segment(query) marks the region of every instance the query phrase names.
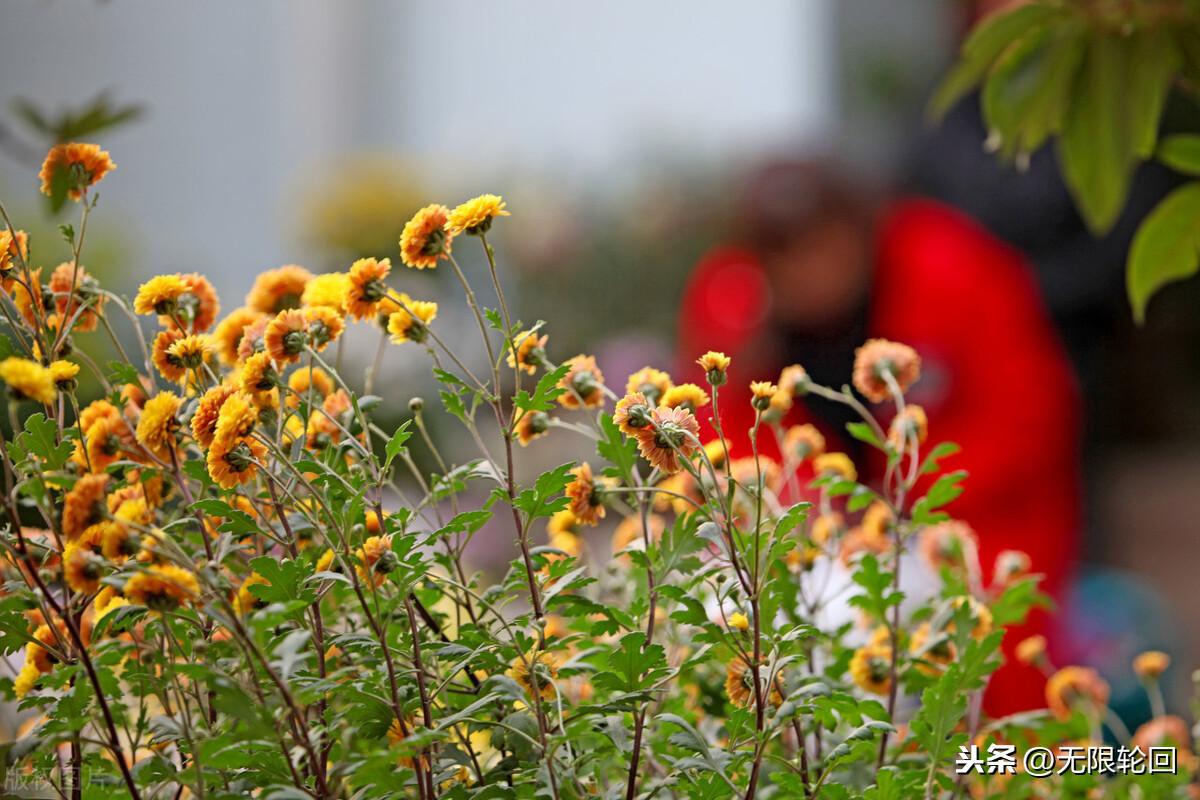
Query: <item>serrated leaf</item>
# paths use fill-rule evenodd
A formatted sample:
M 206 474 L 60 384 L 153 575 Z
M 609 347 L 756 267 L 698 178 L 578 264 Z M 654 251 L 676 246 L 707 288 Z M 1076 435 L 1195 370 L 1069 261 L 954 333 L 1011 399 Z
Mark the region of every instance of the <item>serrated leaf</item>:
M 385 456 L 384 469 L 387 469 L 404 448 L 406 443 L 412 435 L 409 429 L 411 421 L 406 419 L 393 434 L 390 438 L 385 447 Z

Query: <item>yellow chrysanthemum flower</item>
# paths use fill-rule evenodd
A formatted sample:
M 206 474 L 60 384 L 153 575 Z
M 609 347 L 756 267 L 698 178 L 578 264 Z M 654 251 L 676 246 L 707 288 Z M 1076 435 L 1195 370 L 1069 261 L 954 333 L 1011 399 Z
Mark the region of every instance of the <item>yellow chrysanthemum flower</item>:
M 859 687 L 870 693 L 881 695 L 887 695 L 891 686 L 891 669 L 892 647 L 891 643 L 873 643 L 856 650 L 849 664 L 849 671 L 852 678 Z
M 177 310 L 178 299 L 188 291 L 188 285 L 179 274 L 168 274 L 154 277 L 140 286 L 134 301 L 134 309 L 139 314 L 153 314 L 161 316 L 168 316 Z
M 838 452 L 820 454 L 814 459 L 813 470 L 815 474 L 820 475 L 832 474 L 844 480 L 853 481 L 857 479 L 857 473 L 854 465 L 848 455 Z
M 340 272 L 318 274 L 306 283 L 301 299 L 303 307 L 326 307 L 345 313 L 347 296 L 350 288 L 350 278 L 346 273 Z
M 545 700 L 553 699 L 555 693 L 554 682 L 558 674 L 558 662 L 554 654 L 543 651 L 536 654 L 529 654 L 515 658 L 506 674 L 532 695 L 535 691 Z
M 146 402 L 135 432 L 137 441 L 148 451 L 164 461 L 169 461 L 176 444 L 176 434 L 181 426 L 178 415 L 182 402 L 181 398 L 170 392 L 162 392 Z
M 459 205 L 451 212 L 447 223 L 448 229 L 455 235 L 462 233 L 477 235 L 485 233 L 489 230 L 494 219 L 501 216 L 509 216 L 509 212 L 505 209 L 506 203 L 501 197 L 493 194 L 483 194 Z
M 57 395 L 54 375 L 51 370 L 34 361 L 17 357 L 9 357 L 0 362 L 0 380 L 7 384 L 11 393 L 18 399 L 28 399 L 44 404 L 53 404 Z
M 62 390 L 68 390 L 74 386 L 75 379 L 81 369 L 78 365 L 66 360 L 56 360 L 49 365 L 51 376 L 56 386 Z
M 253 572 L 243 581 L 237 592 L 233 602 L 234 610 L 242 617 L 263 605 L 262 601 L 250 591 L 250 587 L 257 585 L 270 585 L 269 581 L 257 572 Z
M 663 394 L 660 404 L 669 408 L 684 408 L 693 412 L 710 402 L 709 393 L 694 383 L 684 383 L 672 387 Z
M 145 606 L 155 611 L 170 611 L 197 598 L 199 594 L 199 586 L 194 574 L 175 565 L 162 564 L 151 566 L 144 571 L 132 575 L 126 582 L 123 592 L 126 598 L 132 603 Z
M 405 306 L 391 314 L 388 319 L 388 329 L 392 342 L 398 344 L 409 342 L 421 343 L 425 339 L 428 326 L 436 317 L 438 312 L 438 306 L 437 302 L 413 300 L 406 295 L 401 295 Z

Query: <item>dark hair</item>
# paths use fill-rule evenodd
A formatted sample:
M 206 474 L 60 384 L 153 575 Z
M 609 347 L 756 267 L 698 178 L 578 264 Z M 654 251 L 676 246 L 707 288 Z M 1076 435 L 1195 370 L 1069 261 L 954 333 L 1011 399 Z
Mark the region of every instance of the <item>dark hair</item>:
M 867 195 L 845 171 L 826 161 L 806 159 L 780 159 L 763 163 L 749 174 L 738 197 L 734 215 L 734 238 L 742 245 L 757 252 L 769 252 L 783 248 L 821 224 L 834 220 L 842 220 L 866 226 L 871 218 L 871 202 Z

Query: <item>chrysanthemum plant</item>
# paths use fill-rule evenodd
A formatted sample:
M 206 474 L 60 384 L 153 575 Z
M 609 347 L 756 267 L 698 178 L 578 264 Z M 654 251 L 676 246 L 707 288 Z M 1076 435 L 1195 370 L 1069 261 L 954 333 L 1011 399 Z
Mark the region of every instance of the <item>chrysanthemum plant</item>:
M 162 275 L 145 282 L 132 303 L 100 286 L 80 264 L 85 234 L 110 157 L 94 145 L 66 145 L 49 156 L 42 187 L 79 202 L 79 225 L 62 229 L 74 255 L 44 283 L 33 245 L 5 214 L 0 252 L 10 435 L 4 443 L 2 649 L 12 672 L 0 685 L 26 714 L 18 738 L 1 748 L 7 781 L 68 797 L 330 798 L 839 797 L 1028 796 L 1030 777 L 956 775 L 955 755 L 972 740 L 1049 744 L 1099 738 L 1107 692 L 1098 676 L 1079 667 L 1052 680 L 1051 712 L 990 720 L 980 710 L 1005 627 L 1020 621 L 1039 597 L 1023 555 L 1010 552 L 986 584 L 970 530 L 941 510 L 959 494 L 965 474 L 940 470 L 953 445 L 926 448 L 926 415 L 904 399 L 921 366 L 910 347 L 875 339 L 859 350 L 852 388 L 815 385 L 799 366 L 752 386 L 754 425 L 739 454 L 717 420 L 731 360 L 717 352 L 698 358 L 708 385 L 674 384 L 666 373 L 645 368 L 614 394 L 591 356 L 555 361 L 544 326 L 512 318 L 488 232 L 508 211 L 496 195 L 421 210 L 407 226 L 400 249 L 408 267 L 451 269 L 478 328 L 480 352 L 456 354 L 437 333 L 437 305 L 405 295 L 386 260 L 360 259 L 344 273 L 315 276 L 295 265 L 261 274 L 243 306 L 221 318 L 216 292 L 202 275 Z M 413 399 L 404 425 L 387 431 L 373 420 L 383 401 L 338 368 L 343 330 L 351 323 L 380 324 L 382 335 L 429 361 L 443 388 L 436 408 Z M 879 485 L 859 484 L 853 464 L 810 426 L 783 427 L 786 408 L 802 393 L 847 405 L 861 418 L 847 430 L 887 464 Z M 518 480 L 517 455 L 553 436 L 593 449 L 591 462 L 567 462 L 527 483 Z M 483 528 L 512 541 L 514 557 L 496 584 L 471 567 L 463 553 Z M 941 585 L 925 603 L 905 603 L 898 577 L 911 549 L 940 568 Z M 429 414 L 457 417 L 478 451 L 473 460 L 450 464 L 429 435 Z M 72 344 L 78 332 L 104 331 L 123 357 L 103 370 Z M 480 247 L 491 277 L 485 308 L 454 257 Z M 585 558 L 581 529 L 616 523 L 612 556 Z M 79 368 L 93 372 L 103 397 L 76 398 Z M 1100 787 L 1102 778 L 1070 776 L 1045 786 Z M 1021 658 L 1044 664 L 1040 642 L 1030 639 Z M 779 461 L 759 452 L 768 440 L 778 444 Z M 885 427 L 867 405 L 889 410 Z

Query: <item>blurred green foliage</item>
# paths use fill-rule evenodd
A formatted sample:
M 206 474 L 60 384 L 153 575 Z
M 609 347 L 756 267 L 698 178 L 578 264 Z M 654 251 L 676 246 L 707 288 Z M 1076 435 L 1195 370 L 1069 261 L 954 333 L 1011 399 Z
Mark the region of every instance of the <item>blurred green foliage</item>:
M 1080 213 L 1096 235 L 1110 231 L 1126 203 L 1133 174 L 1139 163 L 1153 158 L 1187 175 L 1200 175 L 1200 136 L 1181 136 L 1159 141 L 1160 124 L 1169 95 L 1179 93 L 1194 103 L 1200 95 L 1200 3 L 1196 0 L 1146 0 L 1137 3 L 1106 0 L 1037 0 L 982 19 L 964 43 L 958 63 L 945 78 L 930 104 L 930 115 L 937 120 L 964 95 L 979 86 L 991 148 L 1019 164 L 1053 137 L 1060 167 Z M 1177 188 L 1147 217 L 1138 231 L 1127 261 L 1127 290 L 1136 320 L 1143 321 L 1148 300 L 1165 284 L 1194 275 L 1200 267 L 1200 183 Z

